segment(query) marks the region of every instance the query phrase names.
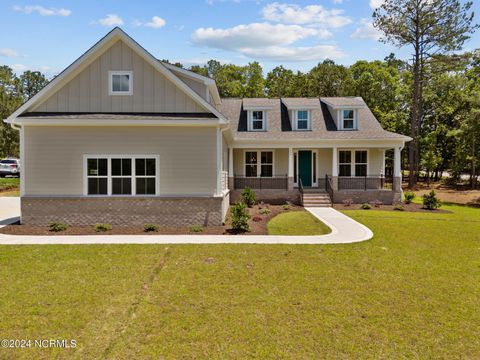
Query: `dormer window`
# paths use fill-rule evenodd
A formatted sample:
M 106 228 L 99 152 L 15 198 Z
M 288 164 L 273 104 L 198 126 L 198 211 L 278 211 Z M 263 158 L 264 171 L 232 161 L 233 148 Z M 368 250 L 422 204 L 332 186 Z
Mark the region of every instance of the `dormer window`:
M 109 71 L 109 95 L 133 95 L 133 75 L 132 71 Z
M 259 111 L 255 110 L 250 112 L 249 130 L 252 131 L 266 131 L 266 115 L 264 111 Z
M 342 129 L 345 130 L 354 130 L 355 128 L 355 114 L 354 110 L 343 110 L 342 113 L 343 116 L 342 121 Z
M 302 131 L 310 130 L 310 112 L 307 110 L 298 110 L 294 112 L 296 113 L 295 120 L 295 130 Z

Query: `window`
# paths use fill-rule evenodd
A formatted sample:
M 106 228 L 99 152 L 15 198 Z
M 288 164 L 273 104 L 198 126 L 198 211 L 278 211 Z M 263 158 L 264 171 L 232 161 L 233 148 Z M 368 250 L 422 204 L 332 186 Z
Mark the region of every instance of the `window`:
M 87 186 L 89 195 L 107 195 L 108 191 L 108 168 L 107 163 L 108 159 L 104 158 L 98 158 L 93 159 L 87 159 Z
M 339 151 L 339 176 L 351 176 L 351 152 L 349 151 Z
M 158 194 L 158 156 L 125 156 L 121 155 L 109 156 L 87 157 L 85 161 L 86 167 L 86 186 L 85 191 L 86 195 L 154 195 Z
M 264 131 L 266 130 L 265 121 L 265 115 L 264 111 L 252 111 L 251 113 L 250 126 L 250 131 Z
M 297 113 L 296 130 L 310 130 L 309 111 L 305 110 L 298 110 Z
M 355 176 L 367 176 L 367 151 L 355 151 Z
M 350 130 L 354 129 L 354 110 L 343 110 L 343 129 Z
M 273 177 L 273 151 L 245 151 L 245 177 Z
M 133 73 L 130 71 L 109 71 L 109 95 L 133 95 Z

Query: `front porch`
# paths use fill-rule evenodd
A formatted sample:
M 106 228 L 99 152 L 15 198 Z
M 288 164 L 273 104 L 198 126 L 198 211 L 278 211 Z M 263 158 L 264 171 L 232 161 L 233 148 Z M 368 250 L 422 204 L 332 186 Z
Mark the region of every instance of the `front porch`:
M 249 187 L 255 191 L 260 200 L 277 203 L 289 201 L 301 204 L 303 192 L 327 192 L 332 202 L 337 203 L 350 198 L 355 202 L 364 202 L 379 200 L 387 204 L 401 200 L 400 148 L 394 148 L 393 164 L 386 166 L 386 152 L 390 148 L 341 148 L 333 147 L 331 148 L 284 148 L 264 149 L 242 148 L 229 149 L 228 162 L 229 166 L 228 177 L 229 188 L 232 193 L 232 202 L 239 198 L 239 194 L 245 187 Z

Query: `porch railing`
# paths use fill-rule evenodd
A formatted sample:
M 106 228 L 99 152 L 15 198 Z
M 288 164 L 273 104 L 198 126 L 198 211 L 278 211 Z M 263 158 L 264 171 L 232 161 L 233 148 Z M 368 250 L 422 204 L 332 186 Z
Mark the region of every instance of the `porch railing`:
M 265 177 L 252 177 L 234 176 L 234 189 L 243 189 L 247 187 L 258 190 L 288 190 L 288 177 L 286 174 L 285 176 Z
M 332 203 L 333 205 L 333 199 L 334 191 L 331 177 L 329 175 L 325 175 L 324 184 L 325 182 L 325 189 L 329 196 Z
M 371 176 L 356 176 L 352 177 L 344 176 L 338 176 L 338 190 L 374 190 L 391 189 L 391 178 L 386 178 L 382 175 L 375 176 L 369 175 Z

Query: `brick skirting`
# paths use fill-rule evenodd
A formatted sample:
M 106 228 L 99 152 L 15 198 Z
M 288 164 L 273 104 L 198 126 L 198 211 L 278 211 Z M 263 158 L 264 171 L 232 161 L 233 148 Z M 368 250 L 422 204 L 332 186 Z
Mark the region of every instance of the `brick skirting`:
M 22 224 L 44 226 L 53 221 L 60 221 L 72 225 L 93 225 L 97 223 L 107 223 L 113 225 L 142 225 L 150 223 L 166 226 L 187 226 L 197 224 L 205 226 L 220 226 L 224 220 L 222 212 L 222 202 L 225 198 L 219 197 L 162 198 L 157 197 L 44 197 L 21 197 Z
M 288 201 L 294 204 L 299 205 L 301 204 L 300 193 L 298 190 L 259 190 L 253 189 L 254 192 L 258 201 L 263 201 L 270 204 L 275 205 L 281 205 Z M 232 204 L 240 199 L 242 190 L 232 190 L 230 194 L 230 203 Z
M 335 192 L 334 193 L 334 203 L 340 203 L 344 200 L 348 199 L 352 199 L 355 204 L 359 204 L 366 203 L 376 200 L 380 201 L 384 204 L 393 204 L 401 201 L 402 196 L 400 192 L 396 192 L 389 190 L 340 190 Z

